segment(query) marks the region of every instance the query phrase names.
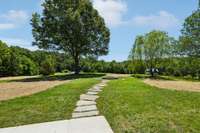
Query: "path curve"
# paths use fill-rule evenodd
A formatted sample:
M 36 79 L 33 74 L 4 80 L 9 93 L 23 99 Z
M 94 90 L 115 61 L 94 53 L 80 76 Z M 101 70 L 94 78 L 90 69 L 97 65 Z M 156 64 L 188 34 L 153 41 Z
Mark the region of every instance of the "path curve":
M 77 118 L 88 117 L 95 116 L 99 115 L 99 112 L 96 105 L 96 99 L 99 98 L 98 93 L 101 92 L 103 87 L 107 85 L 105 84 L 109 81 L 107 80 L 102 80 L 101 83 L 97 84 L 91 88 L 90 88 L 86 94 L 82 94 L 80 97 L 80 100 L 77 102 L 76 107 L 72 115 L 72 118 Z

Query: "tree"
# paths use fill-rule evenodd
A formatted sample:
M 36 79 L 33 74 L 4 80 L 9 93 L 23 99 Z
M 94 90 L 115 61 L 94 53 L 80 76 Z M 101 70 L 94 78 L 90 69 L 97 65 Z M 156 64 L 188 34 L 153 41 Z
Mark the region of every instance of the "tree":
M 37 75 L 39 73 L 39 69 L 37 65 L 28 57 L 23 55 L 23 56 L 20 57 L 20 61 L 21 73 L 18 74 L 23 75 L 28 75 L 26 76 L 31 75 Z
M 144 61 L 146 65 L 146 68 L 148 68 L 150 72 L 151 76 L 154 76 L 154 71 L 153 71 L 157 66 L 160 61 L 164 58 L 168 57 L 168 53 L 170 45 L 170 39 L 167 34 L 167 33 L 161 31 L 157 31 L 156 30 L 152 31 L 143 36 L 140 36 L 136 37 L 136 38 L 130 57 L 134 58 L 132 59 L 138 61 Z
M 43 4 L 44 9 L 42 15 L 36 14 L 38 13 L 33 14 L 31 22 L 33 28 L 32 32 L 35 39 L 32 45 L 36 45 L 40 48 L 47 49 L 53 49 L 63 51 L 71 55 L 74 61 L 74 68 L 76 74 L 78 74 L 80 70 L 80 61 L 83 56 L 97 56 L 106 55 L 108 52 L 108 45 L 110 38 L 110 34 L 109 30 L 105 25 L 105 23 L 103 19 L 93 7 L 91 2 L 88 0 L 46 0 Z
M 44 75 L 48 75 L 56 73 L 55 72 L 55 59 L 51 56 L 49 55 L 45 57 L 45 59 L 41 64 L 40 73 Z
M 196 11 L 192 13 L 192 15 L 186 18 L 183 26 L 184 26 L 182 30 L 182 36 L 180 37 L 181 49 L 182 54 L 187 56 L 194 57 L 200 57 L 200 1 L 199 3 L 199 7 Z
M 7 66 L 9 70 L 8 71 L 9 74 L 8 75 L 16 76 L 19 75 L 34 75 L 38 74 L 39 70 L 38 66 L 36 65 L 34 61 L 31 60 L 31 58 L 22 54 L 18 51 L 19 49 L 15 47 L 10 47 L 10 61 L 8 66 Z
M 133 47 L 130 53 L 129 58 L 130 60 L 135 59 L 140 60 L 141 62 L 142 58 L 142 54 L 144 53 L 142 53 L 144 49 L 143 48 L 144 40 L 144 36 L 137 36 L 134 43 Z
M 182 36 L 180 36 L 179 41 L 179 52 L 183 59 L 182 58 L 181 63 L 182 63 L 180 68 L 182 71 L 180 72 L 184 75 L 187 75 L 185 74 L 192 76 L 193 78 L 197 77 L 199 79 L 200 76 L 199 75 L 200 71 L 198 63 L 199 63 L 200 55 L 200 0 L 199 1 L 199 6 L 197 10 L 193 12 L 190 16 L 186 18 L 183 27 L 182 31 Z M 182 69 L 185 68 L 184 70 Z
M 1 40 L 0 42 L 0 76 L 3 76 L 8 75 L 8 66 L 10 63 L 10 52 L 9 47 L 5 44 L 7 43 L 3 43 Z
M 145 72 L 144 59 L 144 36 L 139 35 L 141 36 L 136 36 L 136 38 L 132 49 L 130 53 L 128 58 L 130 59 L 128 60 L 132 60 L 134 65 L 134 69 L 133 67 L 134 71 L 132 72 L 142 74 Z

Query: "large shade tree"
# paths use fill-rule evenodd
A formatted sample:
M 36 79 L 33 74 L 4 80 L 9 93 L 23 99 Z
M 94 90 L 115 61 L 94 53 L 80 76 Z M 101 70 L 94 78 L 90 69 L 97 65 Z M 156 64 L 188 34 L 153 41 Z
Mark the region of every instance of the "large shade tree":
M 185 64 L 187 64 L 188 68 L 188 69 L 184 71 L 187 71 L 193 77 L 197 77 L 199 80 L 200 76 L 200 69 L 198 63 L 199 65 L 200 55 L 200 0 L 199 1 L 199 5 L 197 10 L 193 12 L 190 16 L 186 18 L 183 26 L 182 33 L 181 37 L 179 39 L 179 43 L 180 43 L 179 47 L 179 51 L 182 56 L 185 57 Z
M 34 39 L 33 45 L 37 45 L 40 48 L 50 50 L 58 50 L 66 53 L 71 55 L 74 61 L 74 70 L 77 75 L 80 71 L 80 61 L 82 57 L 93 56 L 97 57 L 102 55 L 106 55 L 108 52 L 108 46 L 110 38 L 110 34 L 109 30 L 106 26 L 104 20 L 93 7 L 91 2 L 88 0 L 46 0 L 43 4 L 43 11 L 42 15 L 37 14 L 39 13 L 34 13 L 32 17 L 31 23 L 33 28 L 32 31 Z
M 182 54 L 186 56 L 193 57 L 200 57 L 200 0 L 199 1 L 199 6 L 197 10 L 192 13 L 192 15 L 191 15 L 185 19 L 185 20 L 182 31 L 182 36 L 180 38 L 180 42 L 181 46 L 180 49 Z

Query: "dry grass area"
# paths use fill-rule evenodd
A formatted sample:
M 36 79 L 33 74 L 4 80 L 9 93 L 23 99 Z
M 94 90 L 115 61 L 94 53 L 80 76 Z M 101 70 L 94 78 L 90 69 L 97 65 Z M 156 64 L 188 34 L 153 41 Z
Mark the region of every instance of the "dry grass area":
M 168 89 L 178 90 L 185 91 L 189 91 L 200 92 L 200 82 L 184 81 L 178 81 L 162 80 L 146 79 L 145 78 L 144 83 L 151 85 L 152 86 L 154 86 L 159 88 Z
M 39 76 L 14 76 L 12 77 L 0 77 L 0 81 L 7 80 L 17 80 L 31 78 L 35 78 Z
M 52 81 L 48 81 L 26 82 L 20 81 L 14 82 L 0 83 L 0 101 L 3 100 L 5 100 L 15 98 L 17 97 L 30 95 L 35 93 L 43 91 L 53 87 L 70 81 L 71 80 L 54 80 Z

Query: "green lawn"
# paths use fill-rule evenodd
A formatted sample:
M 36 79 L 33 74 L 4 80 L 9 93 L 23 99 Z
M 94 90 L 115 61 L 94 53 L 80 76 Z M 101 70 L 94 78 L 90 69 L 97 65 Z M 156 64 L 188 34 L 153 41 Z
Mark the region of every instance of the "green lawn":
M 104 91 L 100 93 L 100 97 L 98 100 L 98 107 L 100 110 L 101 114 L 105 115 L 115 133 L 199 133 L 200 129 L 200 93 L 190 92 L 185 92 L 169 90 L 160 89 L 144 84 L 140 79 L 130 78 L 115 80 L 109 82 L 107 87 L 105 87 Z
M 12 100 L 4 101 L 0 102 L 0 127 L 5 127 L 22 125 L 27 124 L 44 122 L 71 118 L 71 115 L 77 101 L 78 101 L 80 94 L 84 93 L 89 88 L 100 81 L 100 80 L 92 78 L 87 78 L 85 79 L 80 79 L 74 80 L 70 82 L 53 88 L 46 91 L 42 92 L 29 96 L 18 98 Z

